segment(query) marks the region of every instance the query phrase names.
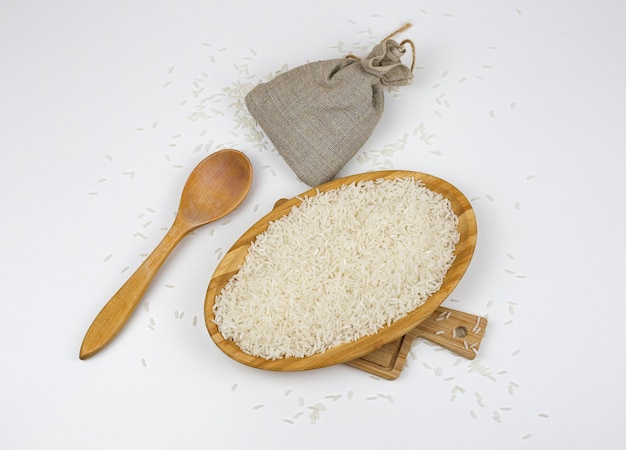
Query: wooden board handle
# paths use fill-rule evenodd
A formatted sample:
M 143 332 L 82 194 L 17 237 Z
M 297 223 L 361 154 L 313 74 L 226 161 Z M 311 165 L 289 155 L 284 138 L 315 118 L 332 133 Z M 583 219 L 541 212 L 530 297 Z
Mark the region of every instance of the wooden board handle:
M 487 325 L 487 319 L 482 317 L 443 307 L 439 307 L 436 311 L 418 326 L 414 331 L 414 337 L 423 337 L 455 353 L 468 359 L 474 359 L 479 347 Z
M 397 379 L 403 370 L 408 355 L 416 337 L 422 337 L 468 359 L 474 359 L 478 351 L 488 323 L 486 318 L 439 306 L 434 313 L 412 330 L 401 338 L 384 346 L 377 350 L 358 359 L 345 364 L 389 380 Z

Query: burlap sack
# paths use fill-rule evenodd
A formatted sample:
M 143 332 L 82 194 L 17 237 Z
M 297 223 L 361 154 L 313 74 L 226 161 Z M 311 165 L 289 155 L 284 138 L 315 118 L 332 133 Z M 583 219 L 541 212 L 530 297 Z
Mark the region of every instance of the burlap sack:
M 409 84 L 413 77 L 412 70 L 400 61 L 405 52 L 402 44 L 385 37 L 362 61 L 354 57 L 314 62 L 297 67 L 277 76 L 269 82 L 257 85 L 245 98 L 247 108 L 291 168 L 302 181 L 311 186 L 315 186 L 331 180 L 368 139 L 383 113 L 384 99 L 383 86 L 399 86 Z

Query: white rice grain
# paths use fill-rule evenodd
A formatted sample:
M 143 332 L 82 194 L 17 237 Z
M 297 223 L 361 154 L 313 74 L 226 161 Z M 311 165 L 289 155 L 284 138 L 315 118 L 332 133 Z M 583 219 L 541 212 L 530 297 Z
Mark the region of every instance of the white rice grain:
M 480 323 L 481 317 L 479 316 L 477 316 L 477 319 L 475 324 L 472 330 L 473 333 L 478 333 L 481 327 L 480 328 Z

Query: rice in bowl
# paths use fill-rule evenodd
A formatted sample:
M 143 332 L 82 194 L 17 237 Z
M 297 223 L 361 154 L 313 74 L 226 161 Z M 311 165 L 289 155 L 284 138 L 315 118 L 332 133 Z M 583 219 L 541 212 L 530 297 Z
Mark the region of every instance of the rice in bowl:
M 424 303 L 429 296 L 438 291 L 455 257 L 455 246 L 459 242 L 458 221 L 447 198 L 423 186 L 421 181 L 407 177 L 403 178 L 359 181 L 306 198 L 286 215 L 272 222 L 251 244 L 241 267 L 216 296 L 213 308 L 214 322 L 225 339 L 232 340 L 244 353 L 270 360 L 292 357 L 306 357 L 378 332 L 381 328 L 403 317 Z

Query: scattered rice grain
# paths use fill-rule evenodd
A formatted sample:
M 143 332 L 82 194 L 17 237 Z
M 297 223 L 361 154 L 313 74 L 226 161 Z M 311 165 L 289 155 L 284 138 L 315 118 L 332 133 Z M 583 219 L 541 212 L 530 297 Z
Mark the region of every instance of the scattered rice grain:
M 309 407 L 309 409 L 316 411 L 326 411 L 326 408 L 324 404 L 319 402 Z

